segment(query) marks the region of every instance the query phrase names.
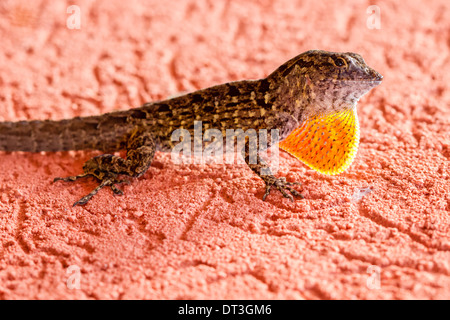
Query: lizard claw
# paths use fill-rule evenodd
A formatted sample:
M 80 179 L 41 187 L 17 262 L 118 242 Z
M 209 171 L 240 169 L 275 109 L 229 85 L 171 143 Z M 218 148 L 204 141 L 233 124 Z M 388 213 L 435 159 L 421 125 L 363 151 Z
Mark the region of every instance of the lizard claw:
M 266 191 L 262 199 L 264 201 L 269 194 L 271 190 L 272 187 L 274 187 L 279 191 L 280 191 L 285 198 L 289 198 L 291 201 L 295 201 L 294 200 L 292 195 L 297 196 L 303 199 L 304 197 L 303 195 L 296 190 L 290 187 L 292 185 L 301 185 L 301 183 L 297 182 L 287 182 L 285 178 L 284 177 L 278 178 L 276 178 L 272 176 L 266 176 L 268 177 L 264 180 L 266 184 Z M 289 191 L 291 194 L 287 192 L 285 191 Z

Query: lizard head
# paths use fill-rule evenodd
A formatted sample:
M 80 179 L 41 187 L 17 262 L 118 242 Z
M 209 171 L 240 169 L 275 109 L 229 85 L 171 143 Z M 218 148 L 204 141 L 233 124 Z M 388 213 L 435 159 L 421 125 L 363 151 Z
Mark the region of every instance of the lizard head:
M 293 62 L 298 65 L 313 82 L 322 81 L 349 82 L 358 81 L 369 84 L 374 87 L 380 84 L 383 78 L 379 73 L 367 65 L 361 55 L 349 52 L 343 53 L 330 52 L 319 50 L 310 50 L 296 57 Z
M 280 147 L 319 172 L 326 174 L 338 174 L 347 169 L 355 158 L 359 143 L 359 123 L 357 114 L 356 105 L 360 97 L 381 83 L 383 77 L 377 72 L 368 66 L 360 55 L 353 53 L 340 53 L 312 50 L 304 53 L 290 60 L 273 73 L 278 87 L 276 92 L 282 97 L 287 97 L 279 104 L 288 106 L 287 111 L 297 116 L 299 125 L 280 143 Z
M 380 84 L 383 78 L 379 73 L 367 65 L 363 59 L 359 54 L 349 52 L 345 53 L 330 52 L 319 50 L 310 50 L 299 55 L 290 60 L 277 69 L 272 75 L 285 80 L 282 84 L 291 87 L 295 84 L 299 89 L 294 93 L 297 97 L 307 109 L 305 113 L 323 113 L 329 111 L 338 111 L 346 108 L 355 106 L 359 99 L 366 93 Z

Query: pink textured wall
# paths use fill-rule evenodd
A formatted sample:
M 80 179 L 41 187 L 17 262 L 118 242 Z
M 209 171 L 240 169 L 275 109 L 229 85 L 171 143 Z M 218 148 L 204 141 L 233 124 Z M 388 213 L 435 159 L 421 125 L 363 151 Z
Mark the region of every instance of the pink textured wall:
M 66 9 L 73 1 L 15 1 L 0 3 L 0 120 L 58 119 L 136 107 L 144 102 L 229 81 L 264 77 L 289 58 L 309 49 L 356 52 L 385 77 L 382 85 L 360 100 L 361 144 L 355 161 L 348 171 L 338 176 L 319 175 L 288 155 L 282 153 L 279 175 L 302 182 L 305 199 L 293 203 L 274 192 L 262 203 L 264 184 L 244 165 L 174 165 L 169 154 L 158 153 L 147 175 L 123 187 L 125 195 L 119 198 L 105 188 L 87 206 L 74 208 L 70 205 L 97 185 L 91 179 L 76 184 L 52 183 L 53 177 L 80 174 L 83 162 L 99 152 L 74 152 L 39 154 L 0 152 L 0 298 L 7 299 L 207 298 L 256 299 L 365 299 L 450 298 L 450 179 L 450 87 L 450 7 L 448 1 L 375 1 L 381 12 L 381 30 L 367 28 L 369 2 L 268 0 L 264 1 L 76 1 L 81 11 L 81 29 L 68 29 Z M 66 287 L 72 264 L 80 268 L 80 290 Z M 357 194 L 366 187 L 373 191 L 360 198 Z

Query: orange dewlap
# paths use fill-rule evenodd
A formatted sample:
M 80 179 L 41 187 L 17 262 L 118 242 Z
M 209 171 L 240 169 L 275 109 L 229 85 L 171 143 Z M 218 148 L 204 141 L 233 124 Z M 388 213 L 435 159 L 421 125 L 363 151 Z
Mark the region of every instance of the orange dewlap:
M 284 140 L 279 143 L 280 148 L 291 154 L 303 162 L 311 168 L 321 173 L 332 175 L 338 174 L 344 171 L 350 166 L 356 155 L 359 143 L 359 123 L 355 107 L 347 110 L 320 116 L 315 116 L 305 121 L 301 126 L 296 129 Z

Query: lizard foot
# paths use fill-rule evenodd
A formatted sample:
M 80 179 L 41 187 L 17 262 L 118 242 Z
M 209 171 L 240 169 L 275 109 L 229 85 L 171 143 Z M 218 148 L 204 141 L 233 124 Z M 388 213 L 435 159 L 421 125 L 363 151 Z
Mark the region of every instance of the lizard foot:
M 92 176 L 96 178 L 102 182 L 90 193 L 74 203 L 73 206 L 86 204 L 93 196 L 97 194 L 99 190 L 109 185 L 114 194 L 119 195 L 123 195 L 123 191 L 117 188 L 115 184 L 128 183 L 129 181 L 125 179 L 121 180 L 117 178 L 117 174 L 109 172 L 102 172 L 102 174 L 98 175 L 94 173 L 85 173 L 75 176 L 71 176 L 64 178 L 58 177 L 54 179 L 54 182 L 59 181 L 72 182 L 77 180 L 81 178 Z
M 266 182 L 266 191 L 262 199 L 264 201 L 269 194 L 271 190 L 272 187 L 274 187 L 279 191 L 280 191 L 285 198 L 289 198 L 291 201 L 295 201 L 294 200 L 292 195 L 300 197 L 303 200 L 304 196 L 296 190 L 290 187 L 290 186 L 295 185 L 301 185 L 301 183 L 297 182 L 287 182 L 285 178 L 284 177 L 278 178 L 277 178 L 273 176 L 265 176 L 267 177 L 262 179 Z M 292 194 L 290 194 L 285 191 L 288 191 Z
M 58 181 L 73 182 L 81 178 L 90 177 L 95 177 L 100 183 L 94 190 L 76 202 L 75 202 L 73 206 L 86 204 L 92 197 L 98 193 L 98 191 L 104 187 L 109 186 L 115 195 L 123 195 L 122 191 L 116 187 L 116 184 L 129 183 L 126 179 L 122 180 L 118 178 L 120 172 L 122 174 L 120 164 L 126 161 L 121 158 L 116 156 L 106 154 L 89 159 L 83 166 L 84 173 L 76 176 L 71 176 L 64 178 L 58 177 L 54 179 L 54 182 Z M 127 171 L 122 170 L 124 175 Z

